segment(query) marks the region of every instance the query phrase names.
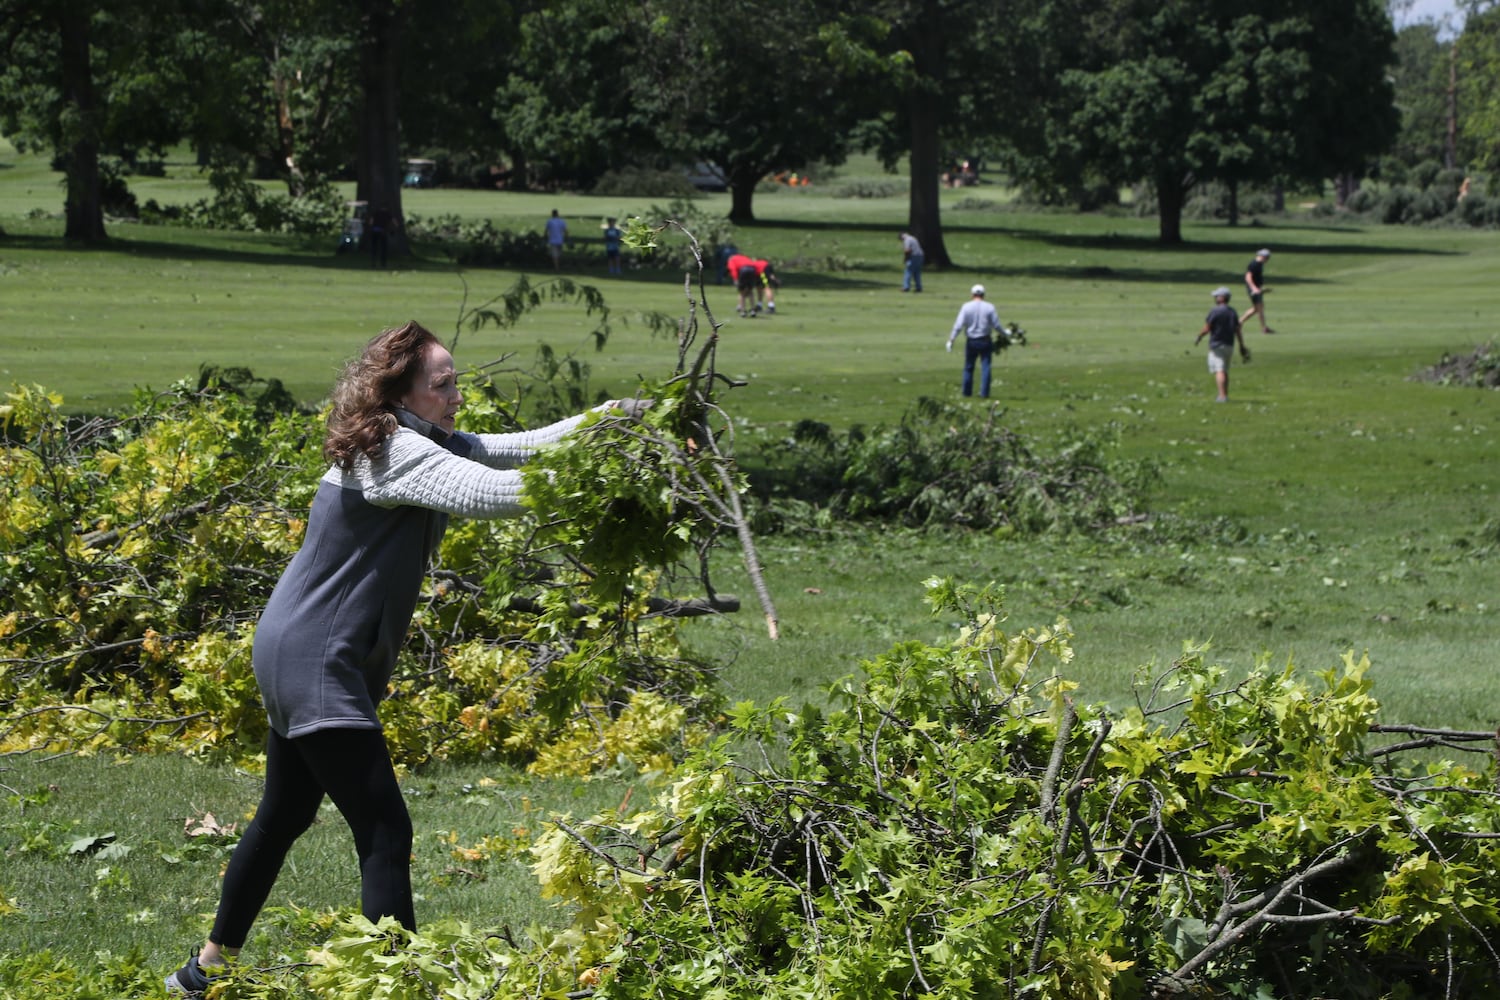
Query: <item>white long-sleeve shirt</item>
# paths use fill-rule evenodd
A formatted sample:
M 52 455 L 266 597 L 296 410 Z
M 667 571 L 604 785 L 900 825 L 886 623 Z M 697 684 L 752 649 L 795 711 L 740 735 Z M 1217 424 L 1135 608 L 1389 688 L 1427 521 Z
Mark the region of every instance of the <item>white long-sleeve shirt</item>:
M 359 453 L 348 471 L 333 466 L 322 478 L 310 510 L 305 540 L 276 585 L 257 626 L 251 660 L 272 728 L 290 738 L 329 728 L 380 729 L 376 707 L 384 695 L 418 600 L 428 562 L 445 532 L 450 516 L 499 517 L 522 515 L 520 466 L 542 446 L 558 441 L 584 418 L 574 417 L 531 431 L 512 434 L 434 434 L 423 420 L 401 412 L 402 426 L 386 439 L 375 458 Z
M 948 339 L 950 346 L 961 331 L 970 339 L 976 340 L 988 338 L 1000 325 L 998 314 L 994 306 L 982 298 L 973 298 L 962 306 Z

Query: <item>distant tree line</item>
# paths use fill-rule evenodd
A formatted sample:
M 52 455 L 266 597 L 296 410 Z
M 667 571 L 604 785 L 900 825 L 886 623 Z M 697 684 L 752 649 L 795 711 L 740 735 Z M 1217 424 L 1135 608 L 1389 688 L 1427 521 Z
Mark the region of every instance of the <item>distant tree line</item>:
M 66 178 L 66 236 L 83 241 L 104 239 L 104 192 L 116 177 L 188 141 L 206 167 L 282 180 L 294 198 L 338 178 L 357 178 L 357 197 L 401 217 L 403 156 L 433 156 L 458 183 L 587 189 L 611 171 L 713 163 L 732 193 L 731 220 L 753 221 L 755 186 L 770 172 L 841 163 L 851 151 L 875 150 L 887 165 L 909 164 L 909 223 L 938 267 L 948 263 L 938 197 L 946 157 L 972 150 L 1043 201 L 1088 206 L 1116 198 L 1122 186 L 1139 185 L 1157 207 L 1162 242 L 1179 243 L 1185 204 L 1205 184 L 1227 190 L 1233 219 L 1240 189 L 1334 183 L 1341 199 L 1369 178 L 1434 159 L 1450 169 L 1500 172 L 1500 1 L 1466 0 L 1463 33 L 1448 39 L 1431 23 L 1396 30 L 1386 0 L 761 0 L 455 0 L 440 5 L 384 0 L 0 0 L 0 130 L 22 148 L 50 151 Z

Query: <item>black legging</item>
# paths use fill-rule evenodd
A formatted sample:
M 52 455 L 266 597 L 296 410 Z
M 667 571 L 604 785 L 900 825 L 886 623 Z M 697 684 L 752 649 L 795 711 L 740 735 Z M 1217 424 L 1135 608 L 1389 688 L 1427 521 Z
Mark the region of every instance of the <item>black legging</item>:
M 268 741 L 265 787 L 261 801 L 226 867 L 218 913 L 209 940 L 226 948 L 242 947 L 292 844 L 312 824 L 325 793 L 329 796 L 346 820 L 354 836 L 361 871 L 363 915 L 372 921 L 392 915 L 407 929 L 415 929 L 409 864 L 414 833 L 382 733 L 376 730 L 331 729 L 288 740 L 272 731 Z

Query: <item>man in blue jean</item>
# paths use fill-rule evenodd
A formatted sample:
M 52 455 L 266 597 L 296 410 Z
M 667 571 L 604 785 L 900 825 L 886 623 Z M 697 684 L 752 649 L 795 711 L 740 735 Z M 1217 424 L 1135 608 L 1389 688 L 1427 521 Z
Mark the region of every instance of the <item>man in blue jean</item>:
M 986 290 L 982 284 L 975 284 L 971 289 L 971 299 L 961 307 L 947 342 L 947 351 L 952 351 L 954 342 L 961 331 L 966 335 L 965 359 L 962 382 L 962 396 L 972 396 L 975 362 L 980 364 L 980 397 L 989 397 L 994 347 L 993 332 L 1001 326 L 996 308 L 985 300 Z
M 925 258 L 923 250 L 917 239 L 908 232 L 901 232 L 900 239 L 903 247 L 904 265 L 903 292 L 914 291 L 918 293 L 922 291 L 921 271 Z

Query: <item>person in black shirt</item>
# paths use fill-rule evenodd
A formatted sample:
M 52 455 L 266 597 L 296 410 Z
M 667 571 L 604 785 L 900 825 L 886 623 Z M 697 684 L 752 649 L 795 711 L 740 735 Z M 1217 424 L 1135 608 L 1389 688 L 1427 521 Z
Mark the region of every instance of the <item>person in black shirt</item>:
M 1230 289 L 1221 286 L 1212 292 L 1215 305 L 1208 314 L 1204 326 L 1195 339 L 1195 345 L 1201 342 L 1205 335 L 1209 337 L 1208 369 L 1214 376 L 1217 389 L 1216 402 L 1228 402 L 1228 373 L 1234 347 L 1237 341 L 1242 359 L 1248 363 L 1250 359 L 1250 353 L 1243 340 L 1241 320 L 1228 304 L 1231 296 Z
M 1244 279 L 1251 302 L 1251 307 L 1239 318 L 1242 325 L 1252 317 L 1258 315 L 1263 334 L 1271 334 L 1276 332 L 1267 326 L 1263 297 L 1266 290 L 1264 283 L 1264 264 L 1271 254 L 1270 249 L 1259 249 L 1248 265 Z

